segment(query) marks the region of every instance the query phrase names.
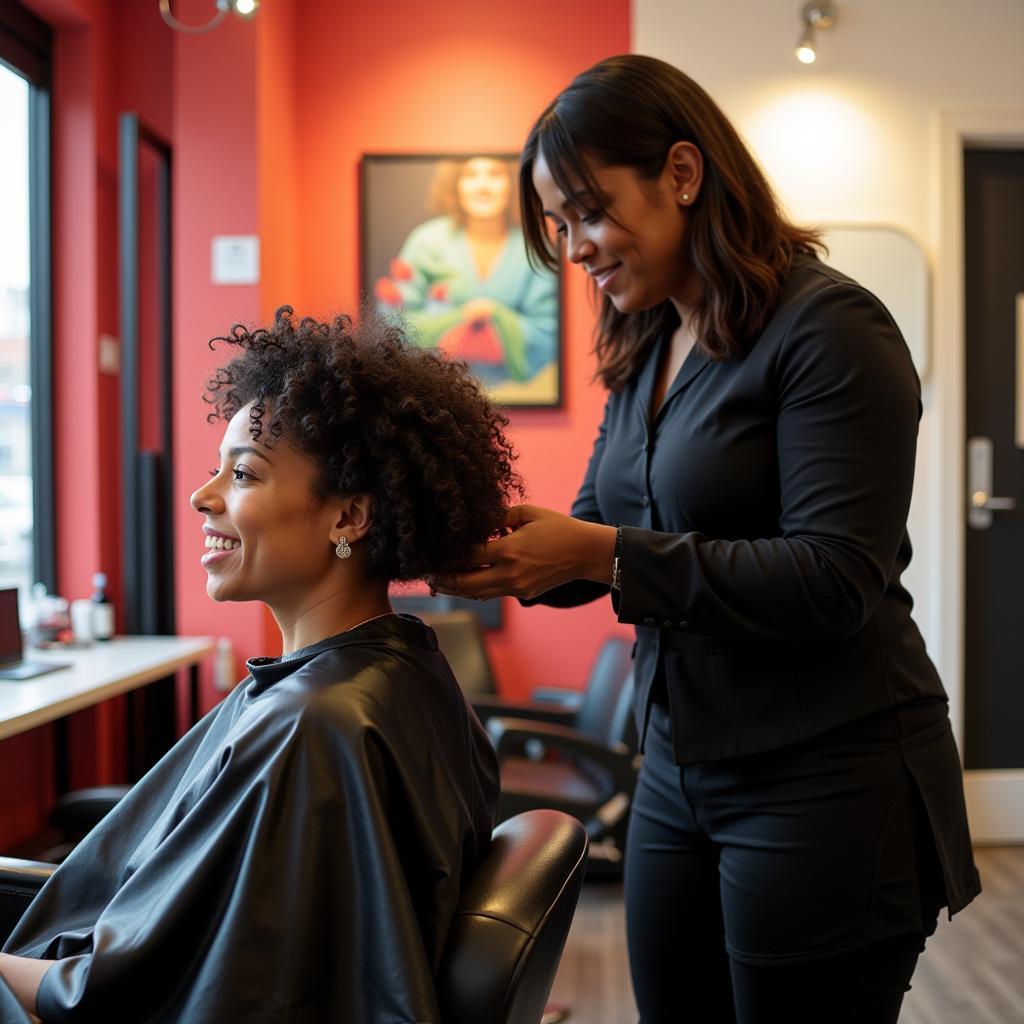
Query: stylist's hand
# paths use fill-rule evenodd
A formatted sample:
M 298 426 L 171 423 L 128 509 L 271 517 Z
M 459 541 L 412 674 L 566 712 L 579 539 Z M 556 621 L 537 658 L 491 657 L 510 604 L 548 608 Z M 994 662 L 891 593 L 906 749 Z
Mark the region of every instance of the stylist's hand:
M 480 567 L 453 577 L 437 578 L 430 581 L 432 590 L 444 594 L 481 600 L 504 595 L 532 599 L 570 580 L 585 579 L 610 584 L 616 532 L 614 527 L 586 522 L 551 510 L 531 505 L 520 505 L 509 508 L 506 524 L 511 532 L 479 547 L 474 553 L 474 563 Z

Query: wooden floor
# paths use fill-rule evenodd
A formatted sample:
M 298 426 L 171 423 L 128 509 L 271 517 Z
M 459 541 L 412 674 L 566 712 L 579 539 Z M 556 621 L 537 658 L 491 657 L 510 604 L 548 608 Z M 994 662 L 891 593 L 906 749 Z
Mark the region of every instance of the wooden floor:
M 920 960 L 900 1018 L 900 1024 L 1024 1024 L 1024 847 L 994 847 L 975 850 L 985 892 L 951 923 L 944 917 Z M 585 887 L 550 999 L 571 1006 L 570 1024 L 635 1024 L 637 1016 L 632 997 L 625 946 L 621 886 L 594 884 Z

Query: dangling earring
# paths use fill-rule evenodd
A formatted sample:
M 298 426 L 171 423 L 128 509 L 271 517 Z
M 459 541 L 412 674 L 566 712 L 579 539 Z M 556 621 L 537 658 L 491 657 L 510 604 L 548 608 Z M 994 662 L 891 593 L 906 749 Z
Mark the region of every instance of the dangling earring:
M 341 536 L 335 549 L 336 556 L 340 559 L 346 559 L 351 557 L 352 549 L 345 536 Z

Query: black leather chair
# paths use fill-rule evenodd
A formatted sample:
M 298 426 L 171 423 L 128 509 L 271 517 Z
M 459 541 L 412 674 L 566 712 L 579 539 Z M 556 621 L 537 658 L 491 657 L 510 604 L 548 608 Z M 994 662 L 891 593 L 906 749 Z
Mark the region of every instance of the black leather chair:
M 435 630 L 439 645 L 464 693 L 471 699 L 480 694 L 496 694 L 496 687 L 479 620 L 471 612 L 458 610 L 438 613 L 418 613 L 420 618 Z
M 587 836 L 577 820 L 555 811 L 539 810 L 516 816 L 495 829 L 493 847 L 462 894 L 439 971 L 438 990 L 443 1020 L 448 1024 L 539 1024 L 552 986 L 581 889 L 586 862 Z
M 613 637 L 601 649 L 580 703 L 574 710 L 544 701 L 518 702 L 474 697 L 473 704 L 486 725 L 501 762 L 501 791 L 499 821 L 541 806 L 572 814 L 584 824 L 590 838 L 591 875 L 620 876 L 629 812 L 639 767 L 632 710 L 633 681 L 630 643 Z
M 523 718 L 567 726 L 595 737 L 605 735 L 619 699 L 622 684 L 632 671 L 632 641 L 613 635 L 604 641 L 598 651 L 582 690 L 552 686 L 534 687 L 526 701 L 472 693 L 469 697 L 482 723 L 495 716 Z
M 569 816 L 553 811 L 532 811 L 506 821 L 495 830 L 492 848 L 462 893 L 448 937 L 436 981 L 442 1017 L 446 1024 L 537 1024 L 541 1021 L 582 887 L 588 841 L 583 827 Z M 56 869 L 54 865 L 0 858 L 0 946 L 4 943 L 35 894 Z

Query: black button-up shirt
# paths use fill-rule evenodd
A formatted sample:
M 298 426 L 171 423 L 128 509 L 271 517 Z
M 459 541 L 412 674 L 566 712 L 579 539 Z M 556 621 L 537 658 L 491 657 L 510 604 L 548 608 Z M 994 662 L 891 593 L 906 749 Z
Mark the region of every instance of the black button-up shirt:
M 644 737 L 652 679 L 664 671 L 677 759 L 684 762 L 744 755 L 798 741 L 883 707 L 945 694 L 910 615 L 911 599 L 899 581 L 912 553 L 906 530 L 920 409 L 919 384 L 906 346 L 889 313 L 873 295 L 815 259 L 797 258 L 774 316 L 744 357 L 715 363 L 696 348 L 689 354 L 655 415 L 649 405 L 665 338 L 655 346 L 636 378 L 609 399 L 586 476 L 571 513 L 583 519 L 622 526 L 621 592 L 614 596 L 619 620 L 637 625 L 636 679 L 638 732 Z M 608 589 L 580 582 L 544 594 L 544 603 L 566 605 L 592 599 Z

